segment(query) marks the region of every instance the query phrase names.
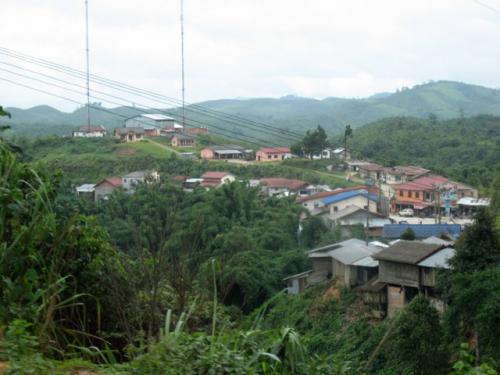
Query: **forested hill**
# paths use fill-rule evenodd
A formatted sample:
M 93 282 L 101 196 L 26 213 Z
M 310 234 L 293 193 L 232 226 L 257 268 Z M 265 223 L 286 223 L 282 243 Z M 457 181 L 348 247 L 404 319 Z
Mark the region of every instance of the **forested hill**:
M 437 121 L 407 117 L 394 117 L 375 122 L 355 130 L 350 143 L 357 157 L 369 158 L 386 165 L 416 164 L 458 180 L 479 187 L 485 187 L 490 186 L 495 168 L 500 166 L 500 117 L 488 116 L 477 116 L 471 118 Z M 340 144 L 340 137 L 333 141 Z
M 204 107 L 280 127 L 300 131 L 321 124 L 331 135 L 340 132 L 347 123 L 355 127 L 388 117 L 397 116 L 411 116 L 427 118 L 431 112 L 441 119 L 449 119 L 463 116 L 468 117 L 480 114 L 500 115 L 500 90 L 450 81 L 437 81 L 416 86 L 410 89 L 403 89 L 391 94 L 385 93 L 362 99 L 329 98 L 322 100 L 292 96 L 286 96 L 278 99 L 266 98 L 242 99 L 225 99 L 197 103 Z M 86 111 L 81 108 L 72 113 L 64 113 L 47 106 L 39 106 L 26 110 L 7 108 L 14 115 L 11 121 L 17 133 L 26 135 L 61 134 L 69 134 L 69 128 L 84 123 Z M 122 125 L 124 117 L 140 113 L 138 109 L 122 107 L 112 109 L 119 117 L 103 111 L 92 110 L 93 122 L 102 124 L 110 129 Z M 185 114 L 189 120 L 200 121 L 207 125 L 223 126 L 232 131 L 255 135 L 257 131 L 234 122 L 229 123 L 189 111 Z M 167 113 L 176 115 L 176 109 L 168 109 Z

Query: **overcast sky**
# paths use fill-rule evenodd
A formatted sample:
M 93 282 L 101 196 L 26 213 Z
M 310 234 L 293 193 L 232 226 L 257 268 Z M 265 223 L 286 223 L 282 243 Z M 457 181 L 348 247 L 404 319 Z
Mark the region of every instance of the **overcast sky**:
M 193 102 L 210 99 L 245 97 L 278 97 L 289 94 L 319 98 L 332 96 L 347 97 L 361 97 L 433 80 L 455 80 L 500 88 L 500 0 L 484 0 L 480 2 L 495 9 L 498 13 L 469 0 L 185 0 L 186 101 Z M 175 98 L 181 97 L 179 0 L 89 0 L 90 26 L 91 72 Z M 80 69 L 85 69 L 84 0 L 2 0 L 2 19 L 0 23 L 0 46 Z M 40 104 L 49 104 L 64 110 L 73 110 L 76 104 L 0 81 L 0 105 L 24 108 Z M 83 102 L 84 96 L 48 86 L 0 70 L 0 78 L 7 78 Z M 0 61 L 42 72 L 40 68 L 0 55 Z M 13 67 L 0 64 L 0 68 L 27 74 Z M 57 76 L 79 84 L 85 83 L 62 75 Z M 128 100 L 148 105 L 137 98 Z M 45 74 L 55 75 L 51 70 L 43 70 Z M 110 90 L 93 85 L 95 89 Z

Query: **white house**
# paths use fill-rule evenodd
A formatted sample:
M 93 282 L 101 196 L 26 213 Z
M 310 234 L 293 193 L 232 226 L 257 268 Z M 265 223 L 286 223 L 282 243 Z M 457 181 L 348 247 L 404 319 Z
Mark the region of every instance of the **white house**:
M 106 128 L 100 125 L 96 126 L 90 126 L 84 125 L 79 127 L 72 132 L 72 136 L 75 137 L 93 138 L 97 138 L 104 137 L 107 133 Z
M 147 182 L 148 181 L 159 181 L 159 173 L 156 171 L 136 171 L 126 175 L 122 177 L 122 183 L 123 189 L 127 192 L 134 192 L 138 184 Z
M 140 127 L 144 128 L 147 126 L 153 127 L 159 129 L 169 127 L 174 127 L 175 122 L 174 118 L 160 114 L 141 114 L 125 119 L 125 127 L 132 128 L 136 127 Z
M 347 191 L 331 196 L 323 198 L 322 202 L 324 206 L 328 207 L 331 214 L 333 214 L 346 208 L 349 206 L 356 206 L 362 208 L 366 208 L 372 212 L 377 212 L 377 207 L 378 195 L 371 193 L 369 193 L 365 190 L 357 190 Z

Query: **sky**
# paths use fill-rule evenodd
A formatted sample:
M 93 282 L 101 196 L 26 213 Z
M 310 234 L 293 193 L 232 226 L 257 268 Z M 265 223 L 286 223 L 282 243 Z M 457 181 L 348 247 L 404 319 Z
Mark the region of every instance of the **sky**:
M 186 102 L 194 102 L 224 98 L 273 97 L 293 95 L 317 98 L 340 97 L 358 98 L 411 86 L 432 80 L 453 80 L 500 88 L 500 0 L 299 0 L 184 0 L 185 40 Z M 92 73 L 177 99 L 181 99 L 180 0 L 89 0 L 90 46 L 90 69 Z M 2 20 L 0 24 L 0 47 L 85 71 L 85 0 L 2 0 Z M 46 69 L 0 54 L 0 105 L 25 108 L 45 103 L 68 112 L 85 102 L 85 81 Z M 151 106 L 159 104 L 91 83 L 91 88 L 123 98 L 114 103 Z M 75 93 L 18 75 L 36 76 L 18 67 L 51 76 L 37 78 L 71 88 Z M 67 101 L 1 80 L 6 79 L 73 100 Z M 110 99 L 94 92 L 92 100 L 111 107 L 116 106 Z M 72 86 L 51 80 L 53 76 L 80 86 Z

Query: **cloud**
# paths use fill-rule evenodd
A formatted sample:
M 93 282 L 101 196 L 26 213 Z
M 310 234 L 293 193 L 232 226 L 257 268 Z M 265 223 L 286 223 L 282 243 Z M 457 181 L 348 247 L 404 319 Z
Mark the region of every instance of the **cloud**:
M 304 0 L 185 0 L 186 66 L 187 100 L 191 102 L 218 98 L 299 95 L 319 98 L 332 96 L 361 97 L 429 80 L 450 79 L 496 87 L 500 86 L 500 72 L 497 68 L 500 52 L 495 46 L 500 37 L 500 16 L 468 0 L 423 0 L 415 2 L 392 0 L 316 0 L 312 2 Z M 178 0 L 90 0 L 90 15 L 91 69 L 94 73 L 173 97 L 180 98 L 180 33 Z M 2 0 L 2 11 L 4 16 L 0 25 L 0 45 L 80 69 L 85 69 L 84 1 L 38 0 Z M 46 102 L 68 110 L 74 108 L 74 104 L 0 82 L 0 104 L 26 107 Z M 85 101 L 84 95 L 71 94 L 80 101 Z M 53 89 L 55 93 L 65 94 L 65 90 Z M 0 78 L 9 75 L 0 71 Z

